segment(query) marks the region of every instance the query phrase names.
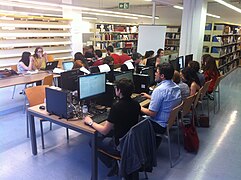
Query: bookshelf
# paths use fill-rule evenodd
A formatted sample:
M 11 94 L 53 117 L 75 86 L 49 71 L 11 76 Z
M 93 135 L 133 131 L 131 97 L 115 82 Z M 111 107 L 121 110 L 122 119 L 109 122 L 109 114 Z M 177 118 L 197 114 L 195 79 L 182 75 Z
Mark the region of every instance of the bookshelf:
M 123 24 L 103 23 L 95 23 L 93 31 L 94 33 L 94 37 L 90 39 L 92 41 L 95 48 L 95 49 L 99 49 L 105 51 L 106 46 L 113 45 L 116 51 L 117 50 L 121 50 L 122 48 L 126 48 L 128 49 L 128 53 L 131 53 L 131 48 L 135 48 L 137 46 L 138 36 L 138 25 L 131 24 L 127 24 L 123 25 Z
M 209 54 L 215 58 L 216 58 L 217 65 L 221 73 L 221 74 L 225 74 L 235 68 L 239 65 L 239 61 L 241 56 L 241 52 L 240 48 L 241 44 L 241 36 L 240 27 L 241 26 L 232 24 L 224 23 L 207 23 L 205 29 L 204 41 L 203 50 L 203 54 Z
M 179 30 L 181 30 L 181 26 L 167 26 L 166 32 L 165 45 L 165 52 L 169 52 L 171 53 L 175 52 L 179 52 L 180 40 L 181 31 Z
M 33 54 L 34 50 L 37 46 L 41 46 L 47 54 L 52 55 L 56 60 L 60 59 L 65 60 L 72 58 L 71 51 L 72 53 L 71 44 L 71 31 L 70 19 L 59 18 L 51 17 L 29 16 L 18 16 L 14 15 L 0 14 L 0 60 L 1 66 L 17 64 L 21 56 L 23 51 L 28 51 Z

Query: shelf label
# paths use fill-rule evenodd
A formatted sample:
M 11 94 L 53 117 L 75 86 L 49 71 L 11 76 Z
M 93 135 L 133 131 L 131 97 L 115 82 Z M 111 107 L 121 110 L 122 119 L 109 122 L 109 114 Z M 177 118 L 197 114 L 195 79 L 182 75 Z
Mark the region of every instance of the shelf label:
M 127 2 L 121 2 L 123 3 L 119 3 L 119 9 L 129 9 L 129 3 Z

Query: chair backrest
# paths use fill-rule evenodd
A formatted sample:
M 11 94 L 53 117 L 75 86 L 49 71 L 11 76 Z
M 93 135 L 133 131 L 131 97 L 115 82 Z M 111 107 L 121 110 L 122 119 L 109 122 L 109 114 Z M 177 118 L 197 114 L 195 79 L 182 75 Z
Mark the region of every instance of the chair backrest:
M 223 75 L 220 75 L 216 81 L 215 83 L 214 90 L 215 91 L 219 85 L 219 84 L 221 81 L 223 77 Z
M 49 75 L 45 77 L 44 77 L 43 81 L 43 85 L 45 85 L 52 86 L 53 84 L 53 74 Z
M 11 69 L 17 72 L 18 70 L 17 69 L 17 65 L 11 65 L 11 67 L 10 65 Z
M 183 101 L 182 116 L 186 116 L 190 111 L 196 96 L 196 94 L 193 95 L 188 97 Z
M 181 110 L 183 105 L 183 101 L 182 103 L 173 108 L 171 112 L 170 111 L 170 116 L 169 116 L 167 128 L 169 128 L 170 129 L 174 124 L 178 116 L 178 114 Z
M 47 55 L 48 62 L 53 62 L 54 60 L 54 56 L 52 55 Z
M 203 87 L 201 87 L 198 92 L 195 93 L 196 96 L 194 101 L 193 104 L 193 108 L 195 109 L 197 105 L 200 98 Z
M 44 103 L 44 100 L 46 96 L 45 95 L 45 88 L 50 86 L 46 85 L 42 85 L 40 86 L 36 86 L 30 87 L 25 89 L 25 93 L 27 98 L 29 102 L 29 106 L 31 107 L 36 105 Z
M 202 89 L 201 90 L 200 100 L 202 100 L 204 96 L 205 96 L 210 84 L 212 80 L 210 80 L 206 82 L 205 83 Z

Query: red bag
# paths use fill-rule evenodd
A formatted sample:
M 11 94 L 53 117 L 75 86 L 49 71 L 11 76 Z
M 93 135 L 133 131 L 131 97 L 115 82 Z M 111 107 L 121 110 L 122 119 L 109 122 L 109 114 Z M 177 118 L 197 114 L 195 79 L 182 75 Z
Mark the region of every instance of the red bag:
M 184 148 L 189 152 L 197 152 L 199 148 L 199 140 L 197 132 L 195 127 L 192 123 L 184 126 L 183 124 L 184 143 Z

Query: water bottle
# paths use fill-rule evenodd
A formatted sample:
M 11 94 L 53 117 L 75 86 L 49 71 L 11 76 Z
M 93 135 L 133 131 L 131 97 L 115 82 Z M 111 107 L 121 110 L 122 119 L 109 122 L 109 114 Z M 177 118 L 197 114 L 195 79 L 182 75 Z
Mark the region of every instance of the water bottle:
M 88 106 L 87 105 L 83 105 L 82 108 L 82 118 L 84 119 L 88 114 Z

